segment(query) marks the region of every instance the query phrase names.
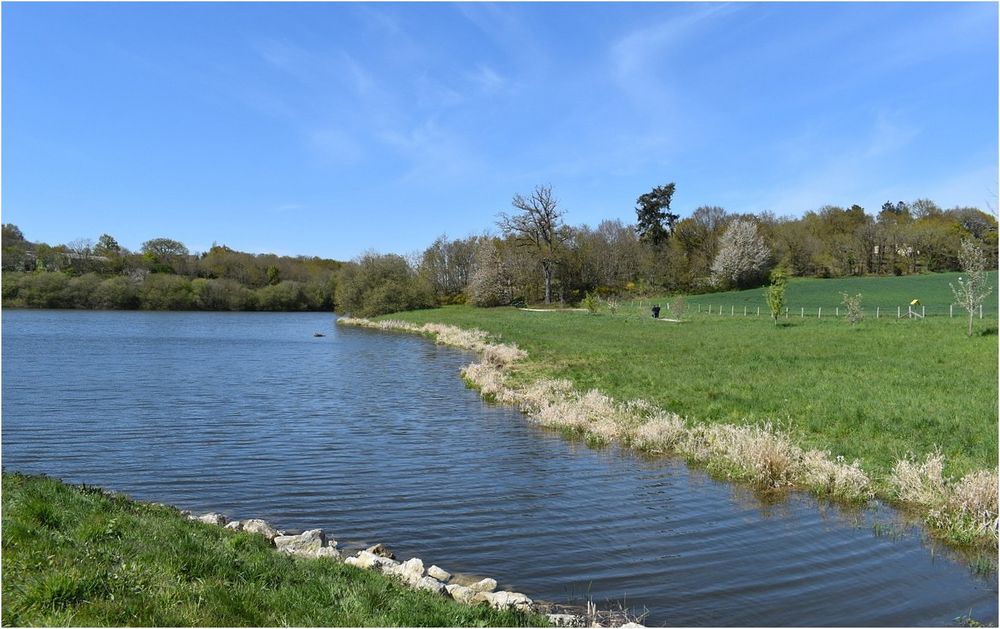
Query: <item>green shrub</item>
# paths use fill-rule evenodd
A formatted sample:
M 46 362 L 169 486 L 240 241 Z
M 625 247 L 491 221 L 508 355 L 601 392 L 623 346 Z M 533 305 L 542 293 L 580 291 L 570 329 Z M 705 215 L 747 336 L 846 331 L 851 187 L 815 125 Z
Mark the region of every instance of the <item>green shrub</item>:
M 349 313 L 354 316 L 367 317 L 401 311 L 432 307 L 436 305 L 433 290 L 429 283 L 413 270 L 402 256 L 392 254 L 382 255 L 374 253 L 367 253 L 357 260 L 344 266 L 338 276 L 336 290 L 336 308 L 338 313 Z

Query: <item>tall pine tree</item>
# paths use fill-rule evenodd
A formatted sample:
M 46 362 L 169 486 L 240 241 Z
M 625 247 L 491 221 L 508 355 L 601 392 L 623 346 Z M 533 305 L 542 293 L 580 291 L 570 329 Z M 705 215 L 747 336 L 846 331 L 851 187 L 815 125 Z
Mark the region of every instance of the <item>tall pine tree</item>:
M 669 211 L 672 197 L 675 190 L 675 183 L 671 182 L 667 185 L 654 187 L 651 192 L 641 195 L 637 200 L 636 210 L 637 214 L 637 233 L 641 241 L 657 246 L 666 242 L 673 230 L 673 226 L 679 216 Z

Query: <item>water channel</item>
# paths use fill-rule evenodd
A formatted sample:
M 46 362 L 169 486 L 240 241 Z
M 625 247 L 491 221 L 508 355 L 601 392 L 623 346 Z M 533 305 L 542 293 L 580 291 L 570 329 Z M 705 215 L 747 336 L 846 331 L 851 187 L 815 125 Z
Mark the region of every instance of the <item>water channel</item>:
M 415 555 L 453 572 L 489 576 L 538 600 L 577 603 L 591 599 L 600 605 L 644 612 L 647 625 L 696 626 L 951 626 L 962 616 L 997 624 L 997 573 L 978 573 L 954 553 L 930 543 L 889 509 L 852 511 L 795 494 L 773 503 L 671 459 L 651 459 L 612 448 L 595 450 L 533 426 L 512 409 L 487 405 L 460 381 L 457 370 L 474 357 L 414 336 L 335 327 L 330 314 L 5 311 L 2 315 L 2 459 L 4 470 L 49 474 L 69 482 L 93 484 L 199 512 L 221 511 L 231 518 L 260 517 L 283 529 L 323 528 L 348 549 L 383 541 L 402 559 Z

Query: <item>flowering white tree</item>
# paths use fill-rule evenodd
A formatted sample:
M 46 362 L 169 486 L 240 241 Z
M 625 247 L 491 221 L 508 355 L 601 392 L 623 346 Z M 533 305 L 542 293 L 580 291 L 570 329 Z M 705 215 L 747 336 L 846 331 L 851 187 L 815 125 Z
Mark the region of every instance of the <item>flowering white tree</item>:
M 958 278 L 958 288 L 953 284 L 949 283 L 957 303 L 968 311 L 968 336 L 972 336 L 974 315 L 981 305 L 983 301 L 991 292 L 991 288 L 988 284 L 985 268 L 985 258 L 981 249 L 970 239 L 963 239 L 959 251 L 959 261 L 965 275 Z
M 712 282 L 725 288 L 743 288 L 762 278 L 767 270 L 770 259 L 770 251 L 760 235 L 754 222 L 746 219 L 734 219 L 720 238 L 719 251 L 711 266 Z
M 513 272 L 507 259 L 494 239 L 485 238 L 477 245 L 474 256 L 473 268 L 467 289 L 469 303 L 475 306 L 490 307 L 510 304 L 513 298 Z

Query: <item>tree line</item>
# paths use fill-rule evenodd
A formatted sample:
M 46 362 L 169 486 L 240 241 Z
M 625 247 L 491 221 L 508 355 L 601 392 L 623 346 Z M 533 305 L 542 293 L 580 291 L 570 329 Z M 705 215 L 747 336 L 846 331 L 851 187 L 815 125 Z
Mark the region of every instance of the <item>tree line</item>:
M 42 308 L 265 311 L 333 310 L 337 274 L 342 262 L 314 257 L 293 257 L 239 252 L 223 245 L 214 245 L 206 252 L 194 254 L 182 243 L 169 238 L 155 238 L 143 243 L 139 251 L 129 251 L 108 234 L 102 234 L 97 241 L 81 240 L 62 245 L 29 242 L 15 224 L 4 224 L 2 230 L 3 306 Z
M 972 206 L 943 209 L 930 200 L 887 202 L 873 214 L 858 206 L 826 206 L 797 218 L 729 211 L 717 206 L 700 206 L 684 219 L 670 208 L 676 185 L 671 181 L 637 197 L 634 224 L 608 219 L 595 226 L 567 224 L 566 213 L 550 186 L 538 185 L 530 193 L 513 195 L 510 212 L 499 213 L 492 231 L 453 240 L 442 234 L 422 252 L 408 256 L 368 252 L 351 261 L 243 253 L 218 244 L 205 253 L 193 254 L 180 242 L 167 238 L 153 238 L 134 253 L 120 246 L 111 235 L 56 246 L 28 242 L 15 225 L 3 225 L 3 303 L 7 306 L 58 308 L 250 310 L 331 310 L 363 316 L 463 302 L 483 307 L 537 303 L 578 303 L 588 295 L 623 297 L 656 293 L 696 293 L 761 286 L 776 269 L 784 276 L 828 277 L 910 274 L 959 270 L 962 241 L 969 241 L 982 251 L 988 268 L 997 266 L 997 220 Z
M 635 225 L 607 219 L 595 227 L 570 225 L 550 186 L 537 186 L 530 194 L 513 196 L 512 211 L 498 214 L 497 232 L 451 240 L 441 235 L 422 254 L 409 260 L 399 255 L 368 253 L 344 265 L 336 294 L 337 310 L 363 316 L 451 303 L 467 303 L 478 306 L 520 305 L 541 302 L 579 303 L 586 295 L 619 296 L 658 293 L 698 293 L 763 286 L 775 269 L 783 276 L 830 277 L 873 275 L 899 275 L 960 270 L 961 243 L 966 240 L 982 250 L 988 267 L 997 267 L 997 220 L 992 216 L 969 206 L 944 210 L 931 200 L 887 202 L 873 215 L 860 206 L 826 206 L 797 218 L 778 217 L 771 213 L 733 213 L 717 206 L 700 206 L 684 219 L 669 208 L 677 185 L 669 182 L 637 197 Z

